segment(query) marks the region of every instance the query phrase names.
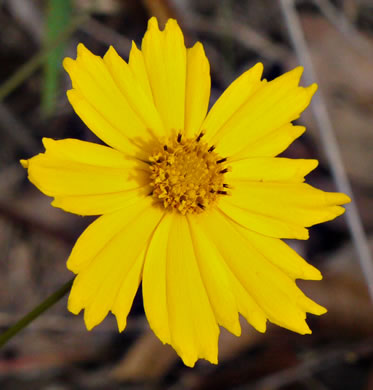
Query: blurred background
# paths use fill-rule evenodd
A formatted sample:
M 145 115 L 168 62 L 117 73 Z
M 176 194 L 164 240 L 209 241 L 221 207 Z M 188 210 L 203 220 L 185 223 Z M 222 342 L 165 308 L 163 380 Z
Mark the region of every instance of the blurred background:
M 300 64 L 290 42 L 289 29 L 278 0 L 35 0 L 0 0 L 0 332 L 5 330 L 73 276 L 65 267 L 65 262 L 77 237 L 93 219 L 69 214 L 50 206 L 50 200 L 29 183 L 18 161 L 43 151 L 41 137 L 60 138 L 71 137 L 100 143 L 72 111 L 65 94 L 71 83 L 60 65 L 64 56 L 76 57 L 76 45 L 81 42 L 96 54 L 103 55 L 111 44 L 127 60 L 132 39 L 139 45 L 150 16 L 155 15 L 163 26 L 168 17 L 176 18 L 183 29 L 189 47 L 197 40 L 202 41 L 211 64 L 212 103 L 237 76 L 260 60 L 264 63 L 266 79 L 271 79 Z M 161 344 L 148 328 L 142 306 L 141 289 L 135 300 L 126 331 L 119 335 L 112 315 L 91 332 L 87 332 L 81 316 L 75 317 L 66 310 L 66 297 L 0 350 L 0 390 L 27 389 L 59 390 L 92 389 L 212 389 L 373 390 L 373 310 L 357 253 L 344 216 L 334 221 L 311 228 L 311 239 L 290 244 L 310 262 L 320 268 L 324 275 L 323 282 L 298 282 L 308 295 L 329 309 L 328 313 L 320 318 L 310 315 L 308 322 L 313 331 L 313 335 L 301 336 L 271 325 L 265 334 L 258 333 L 242 320 L 243 334 L 239 339 L 222 330 L 218 367 L 201 360 L 193 370 L 185 367 L 172 349 Z M 293 8 L 300 23 L 336 135 L 345 170 L 351 182 L 370 248 L 373 241 L 373 0 L 303 0 L 295 2 Z M 310 183 L 325 190 L 336 190 L 325 151 L 332 146 L 322 142 L 319 131 L 323 131 L 309 108 L 298 123 L 307 125 L 307 132 L 283 154 L 288 157 L 320 159 L 320 167 L 307 178 Z

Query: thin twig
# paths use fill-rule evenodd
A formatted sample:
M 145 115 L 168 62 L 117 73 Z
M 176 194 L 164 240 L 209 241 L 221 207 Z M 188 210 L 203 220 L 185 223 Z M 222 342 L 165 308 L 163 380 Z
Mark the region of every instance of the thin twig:
M 346 174 L 335 135 L 322 93 L 319 91 L 313 99 L 311 105 L 318 127 L 325 154 L 329 162 L 334 180 L 338 191 L 348 194 L 353 201 L 346 208 L 347 223 L 356 248 L 360 263 L 367 285 L 372 302 L 373 300 L 373 266 L 372 257 L 353 194 L 349 180 Z M 293 0 L 280 0 L 281 7 L 293 46 L 296 52 L 298 61 L 305 66 L 304 77 L 306 84 L 310 84 L 317 81 L 316 75 L 305 39 L 302 27 L 299 18 L 295 9 Z
M 66 283 L 30 312 L 22 318 L 15 324 L 6 331 L 0 335 L 0 348 L 3 346 L 12 338 L 32 322 L 61 299 L 70 289 L 73 283 L 74 278 Z

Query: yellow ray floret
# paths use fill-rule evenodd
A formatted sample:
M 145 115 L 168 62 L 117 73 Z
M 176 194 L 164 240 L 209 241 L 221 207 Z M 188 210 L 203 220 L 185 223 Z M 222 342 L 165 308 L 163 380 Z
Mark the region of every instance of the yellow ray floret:
M 296 279 L 322 280 L 322 274 L 281 240 L 285 238 L 307 239 L 309 226 L 333 219 L 344 212 L 343 204 L 349 202 L 347 194 L 323 192 L 305 183 L 305 176 L 318 166 L 317 160 L 277 158 L 306 128 L 292 124 L 308 106 L 317 86 L 299 87 L 302 68 L 297 68 L 269 82 L 262 80 L 263 65 L 259 63 L 238 77 L 208 111 L 211 84 L 209 64 L 201 42 L 189 49 L 185 47 L 182 31 L 175 20 L 169 20 L 164 30 L 159 30 L 157 19 L 151 18 L 140 49 L 133 43 L 127 64 L 111 46 L 103 58 L 94 55 L 80 43 L 76 59 L 65 58 L 64 65 L 72 80 L 72 89 L 66 94 L 78 116 L 107 146 L 71 139 L 61 140 L 43 139 L 45 152 L 20 162 L 28 172 L 29 180 L 45 194 L 53 198 L 52 205 L 76 214 L 100 216 L 79 236 L 66 265 L 76 276 L 68 301 L 68 309 L 76 315 L 84 309 L 84 320 L 88 331 L 101 323 L 110 311 L 115 315 L 120 333 L 125 329 L 133 300 L 141 282 L 145 313 L 151 328 L 163 343 L 170 344 L 189 367 L 201 358 L 217 364 L 220 325 L 238 337 L 241 333 L 240 314 L 259 332 L 265 332 L 268 321 L 301 334 L 312 333 L 306 322 L 307 313 L 321 315 L 327 310 L 306 297 L 296 284 Z

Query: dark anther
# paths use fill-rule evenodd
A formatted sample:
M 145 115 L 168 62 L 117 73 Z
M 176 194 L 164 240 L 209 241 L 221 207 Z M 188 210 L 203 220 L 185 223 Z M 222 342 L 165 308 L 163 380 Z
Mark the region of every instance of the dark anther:
M 198 207 L 200 207 L 203 211 L 205 208 L 205 206 L 203 204 L 199 203 L 197 203 Z
M 149 196 L 153 196 L 153 192 L 152 190 L 149 194 Z
M 182 134 L 179 133 L 177 137 L 177 142 L 180 143 L 181 142 Z
M 227 195 L 227 191 L 223 191 L 219 190 L 218 192 L 217 190 L 217 193 L 223 195 Z
M 210 192 L 211 193 L 215 193 L 215 190 L 211 189 Z
M 168 148 L 167 145 L 164 145 L 163 148 L 166 152 Z
M 223 184 L 224 189 L 225 188 L 229 188 L 229 185 L 227 184 Z
M 208 152 L 212 152 L 215 148 L 215 147 L 213 144 L 208 150 Z
M 202 131 L 198 136 L 196 140 L 198 143 L 200 140 L 204 135 L 204 134 Z
M 228 170 L 227 168 L 224 169 L 219 172 L 222 174 L 223 174 L 229 171 Z
M 227 161 L 227 158 L 223 158 L 221 159 L 216 161 L 217 164 L 223 163 L 223 162 Z

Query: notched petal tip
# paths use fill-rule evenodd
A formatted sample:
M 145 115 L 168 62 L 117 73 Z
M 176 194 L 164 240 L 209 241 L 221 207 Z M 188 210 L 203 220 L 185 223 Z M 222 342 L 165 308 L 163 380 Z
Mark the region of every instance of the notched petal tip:
M 227 329 L 228 331 L 234 335 L 234 336 L 239 337 L 241 336 L 242 332 L 241 326 L 238 317 L 237 320 L 231 323 L 229 329 Z
M 329 311 L 326 308 L 320 305 L 318 305 L 319 309 L 320 310 L 316 313 L 313 313 L 317 315 L 322 315 L 327 313 Z
M 305 335 L 310 334 L 308 335 L 312 334 L 312 330 L 308 327 L 308 324 L 305 328 L 304 326 L 304 330 L 297 332 L 300 334 Z
M 127 325 L 127 317 L 123 315 L 121 315 L 112 310 L 111 312 L 115 315 L 118 329 L 119 333 L 122 333 L 125 329 Z
M 105 57 L 106 57 L 113 54 L 117 54 L 117 52 L 113 46 L 111 45 L 110 45 L 103 58 L 105 59 Z
M 21 159 L 23 160 L 19 160 L 21 165 L 22 165 L 23 168 L 27 169 L 29 166 L 29 160 L 27 160 Z
M 176 19 L 171 18 L 167 20 L 165 27 L 165 31 L 170 31 L 175 30 L 173 31 L 177 30 L 177 32 L 181 31 L 180 27 Z
M 73 59 L 69 57 L 65 57 L 62 63 L 63 67 L 64 68 L 66 72 L 70 73 L 74 68 L 76 60 Z
M 66 93 L 68 99 L 71 104 L 71 100 L 69 99 L 73 99 L 78 96 L 75 89 L 69 89 L 71 90 L 67 90 Z
M 200 50 L 198 51 L 203 51 L 204 54 L 204 48 L 203 44 L 199 41 L 196 41 L 192 47 L 191 48 L 191 49 Z
M 302 66 L 297 66 L 297 67 L 290 71 L 289 74 L 293 74 L 291 75 L 296 79 L 300 80 L 301 77 L 304 71 L 304 67 Z
M 326 313 L 327 312 L 326 308 L 320 305 L 307 296 L 301 292 L 299 296 L 298 295 L 297 305 L 300 309 L 306 313 L 310 313 L 316 315 L 321 315 Z
M 304 240 L 308 240 L 309 238 L 309 233 L 308 229 L 305 228 L 301 230 L 303 231 L 298 233 L 300 234 L 295 238 L 297 239 Z
M 103 60 L 105 64 L 110 66 L 110 64 L 112 65 L 117 61 L 122 59 L 119 55 L 115 49 L 111 44 L 109 48 L 103 57 Z
M 77 315 L 81 312 L 82 308 L 80 304 L 76 301 L 72 295 L 71 291 L 68 300 L 67 307 L 70 312 L 75 315 Z
M 154 17 L 151 17 L 148 21 L 148 25 L 147 29 L 148 31 L 153 29 L 157 29 L 155 30 L 159 31 L 159 26 L 157 18 L 153 16 Z
M 62 62 L 63 67 L 69 74 L 72 79 L 73 77 L 73 72 L 77 70 L 80 65 L 80 68 L 83 63 L 88 63 L 94 58 L 99 58 L 101 57 L 95 55 L 81 43 L 79 43 L 77 47 L 77 54 L 76 59 L 75 59 L 68 57 L 64 58 L 63 63 Z
M 97 321 L 95 321 L 95 318 L 91 315 L 90 314 L 87 308 L 85 308 L 84 313 L 84 320 L 86 327 L 87 330 L 90 331 L 97 325 L 98 325 Z
M 327 309 L 324 307 L 309 299 L 308 298 L 309 304 L 308 302 L 307 312 L 308 312 L 314 315 L 318 315 L 319 316 L 324 314 L 327 313 Z
M 337 206 L 333 207 L 333 209 L 331 219 L 332 220 L 344 214 L 346 210 L 344 207 L 340 206 Z
M 78 270 L 75 269 L 73 260 L 71 260 L 71 255 L 70 255 L 66 263 L 66 268 L 70 271 L 76 274 L 78 273 Z M 56 201 L 54 200 L 51 204 L 54 206 L 53 203 Z M 70 301 L 70 298 L 69 299 Z
M 319 161 L 315 159 L 308 159 L 304 160 L 304 165 L 303 167 L 299 167 L 298 172 L 300 174 L 304 177 L 318 167 L 319 163 Z
M 79 56 L 80 57 L 84 56 L 88 54 L 88 55 L 92 55 L 92 53 L 87 49 L 83 43 L 79 43 L 77 47 L 77 60 Z
M 314 83 L 309 86 L 305 88 L 309 96 L 309 98 L 312 98 L 314 94 L 315 94 L 318 89 L 318 85 L 315 83 Z
M 338 193 L 339 195 L 338 199 L 338 203 L 336 203 L 340 205 L 344 204 L 347 204 L 351 202 L 351 198 L 347 195 L 343 193 Z
M 102 323 L 102 322 L 107 316 L 109 312 L 109 308 L 104 308 L 104 309 L 96 307 L 94 302 L 91 303 L 84 307 L 84 320 L 87 330 L 90 331 L 95 327 Z
M 194 367 L 197 360 L 202 359 L 206 360 L 210 363 L 216 365 L 218 364 L 218 357 L 205 358 L 199 357 L 189 357 L 178 353 L 178 354 L 181 358 L 184 364 L 188 367 L 192 368 Z
M 303 66 L 299 66 L 283 74 L 269 82 L 270 83 L 278 83 L 281 85 L 282 83 L 286 83 L 286 85 L 293 87 L 299 86 L 299 83 L 304 69 Z
M 43 145 L 46 151 L 48 150 L 46 149 L 53 147 L 54 145 L 57 141 L 51 138 L 45 137 L 43 137 L 42 140 Z
M 259 62 L 257 63 L 251 68 L 255 74 L 256 74 L 259 79 L 261 78 L 264 70 L 264 66 L 263 63 Z
M 319 163 L 319 161 L 315 159 L 308 159 L 307 162 L 308 160 L 309 167 L 311 170 L 311 171 L 318 167 Z
M 343 193 L 335 192 L 326 192 L 324 193 L 325 197 L 325 200 L 327 205 L 342 205 L 351 202 L 351 198 L 347 195 Z
M 293 125 L 290 129 L 289 133 L 290 132 L 294 139 L 294 140 L 301 136 L 301 135 L 305 133 L 306 129 L 306 127 L 305 126 L 301 126 L 297 125 L 295 126 Z
M 303 268 L 302 271 L 303 271 L 302 274 L 297 278 L 299 279 L 306 280 L 310 280 L 319 281 L 323 279 L 322 273 L 315 267 L 308 263 L 306 263 Z
M 284 327 L 294 332 L 301 334 L 301 335 L 312 334 L 312 332 L 306 321 L 306 317 L 307 317 L 306 313 L 304 312 L 302 317 L 304 318 L 302 319 L 298 318 L 297 320 L 289 319 L 291 321 L 290 326 L 285 325 Z
M 181 356 L 178 352 L 178 354 L 181 358 L 185 366 L 192 368 L 194 368 L 195 364 L 198 359 L 199 358 L 190 358 Z
M 166 22 L 164 30 L 160 29 L 158 20 L 157 18 L 153 16 L 150 20 L 149 18 L 147 31 L 151 31 L 151 30 L 159 32 L 172 33 L 179 33 L 183 34 L 178 23 L 176 19 L 170 18 Z
M 267 319 L 265 318 L 262 319 L 262 315 L 259 315 L 257 320 L 255 323 L 255 325 L 252 321 L 248 323 L 255 328 L 254 329 L 261 333 L 265 333 L 267 330 Z

